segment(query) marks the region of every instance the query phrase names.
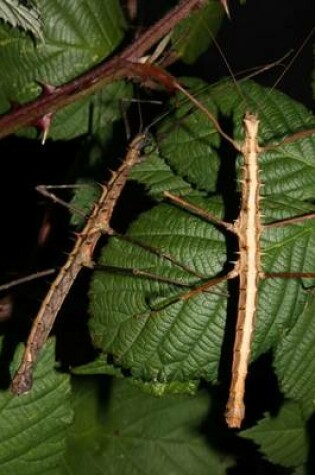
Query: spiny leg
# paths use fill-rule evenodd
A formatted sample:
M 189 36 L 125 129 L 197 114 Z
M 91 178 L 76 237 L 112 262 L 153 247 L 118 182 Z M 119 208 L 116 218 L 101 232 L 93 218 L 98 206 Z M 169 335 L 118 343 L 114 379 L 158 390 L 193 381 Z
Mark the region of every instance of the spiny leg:
M 140 247 L 153 254 L 170 262 L 184 271 L 199 279 L 204 279 L 204 276 L 196 272 L 184 264 L 175 259 L 172 255 L 155 247 L 125 235 L 122 235 L 113 230 L 109 234 L 119 239 L 127 241 Z M 53 189 L 69 189 L 79 188 L 83 186 L 90 186 L 90 185 L 79 184 L 77 185 L 40 185 L 36 187 L 36 190 L 44 196 L 65 207 L 74 213 L 86 218 L 86 213 L 82 210 L 70 204 L 56 195 L 56 194 L 48 190 Z M 133 273 L 139 275 L 146 274 L 150 279 L 150 274 L 138 269 L 133 271 Z M 98 265 L 98 268 L 102 268 L 106 270 L 116 269 L 116 267 L 103 265 Z M 174 280 L 175 285 L 180 285 L 184 286 L 184 284 Z M 116 271 L 119 271 L 118 266 Z
M 87 218 L 86 214 L 83 210 L 76 207 L 67 202 L 50 191 L 52 189 L 74 189 L 81 188 L 84 186 L 91 186 L 88 184 L 84 185 L 84 184 L 72 185 L 37 185 L 36 189 L 39 193 L 53 201 L 55 203 L 57 203 L 66 208 L 72 212 L 79 215 L 84 218 Z
M 168 261 L 185 272 L 186 272 L 199 279 L 204 279 L 204 276 L 198 273 L 186 265 L 180 262 L 169 253 L 166 252 L 153 246 L 133 238 L 125 235 L 121 235 L 113 231 L 113 235 L 119 239 L 129 242 L 141 248 L 150 253 Z
M 232 223 L 225 222 L 211 213 L 206 211 L 199 207 L 180 197 L 171 193 L 166 191 L 163 195 L 174 203 L 198 216 L 226 229 L 231 232 L 235 233 L 234 227 Z
M 197 285 L 184 293 L 178 294 L 169 298 L 163 299 L 156 307 L 135 316 L 138 318 L 141 317 L 145 317 L 153 315 L 178 302 L 182 301 L 184 302 L 189 300 L 204 292 L 210 292 L 209 289 L 223 282 L 234 278 L 239 275 L 239 266 L 237 261 L 232 270 L 223 275 L 216 277 L 211 278 L 202 283 Z M 220 296 L 222 296 L 222 292 L 220 292 Z

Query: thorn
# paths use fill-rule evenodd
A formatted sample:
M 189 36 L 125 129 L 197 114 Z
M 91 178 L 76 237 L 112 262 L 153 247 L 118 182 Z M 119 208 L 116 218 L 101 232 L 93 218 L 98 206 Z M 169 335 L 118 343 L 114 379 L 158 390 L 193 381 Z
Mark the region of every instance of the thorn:
M 231 19 L 231 17 L 228 4 L 228 0 L 221 0 L 221 3 L 226 13 L 226 14 L 230 21 Z
M 96 264 L 93 260 L 89 259 L 88 261 L 84 262 L 84 264 L 83 265 L 88 268 L 92 269 L 94 268 Z
M 33 125 L 38 128 L 39 128 L 42 133 L 42 137 L 41 144 L 44 145 L 47 139 L 52 121 L 53 113 L 47 113 L 39 119 L 33 122 Z M 42 88 L 42 96 L 44 97 L 52 94 L 59 88 L 48 83 L 44 83 L 38 80 L 34 81 Z
M 35 84 L 36 82 L 42 89 L 42 94 L 45 96 L 49 95 L 55 92 L 55 91 L 59 88 L 48 83 L 45 83 L 39 80 L 35 80 Z
M 42 137 L 41 144 L 44 145 L 48 136 L 48 135 L 50 128 L 53 115 L 52 113 L 48 113 L 46 114 L 36 121 L 34 123 L 35 126 L 39 128 L 42 132 Z

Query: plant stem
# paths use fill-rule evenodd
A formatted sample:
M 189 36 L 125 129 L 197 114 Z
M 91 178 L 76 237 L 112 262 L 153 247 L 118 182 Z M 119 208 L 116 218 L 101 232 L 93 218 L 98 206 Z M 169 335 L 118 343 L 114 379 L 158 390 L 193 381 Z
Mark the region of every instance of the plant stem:
M 135 72 L 128 65 L 128 63 L 137 63 L 142 56 L 164 36 L 172 30 L 178 23 L 189 15 L 194 10 L 198 9 L 204 5 L 206 0 L 182 0 L 178 5 L 168 12 L 165 16 L 152 26 L 123 51 L 115 55 L 109 60 L 105 61 L 73 80 L 63 85 L 51 89 L 51 91 L 42 93 L 38 98 L 8 113 L 0 118 L 0 138 L 5 137 L 15 132 L 22 127 L 33 123 L 47 114 L 56 112 L 63 107 L 85 97 L 90 95 L 100 89 L 105 85 L 119 79 L 126 77 L 135 77 Z

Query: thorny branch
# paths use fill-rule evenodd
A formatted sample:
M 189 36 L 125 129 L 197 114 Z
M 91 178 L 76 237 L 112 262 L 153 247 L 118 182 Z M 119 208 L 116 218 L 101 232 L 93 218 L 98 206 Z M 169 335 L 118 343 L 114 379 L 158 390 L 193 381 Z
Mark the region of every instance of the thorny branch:
M 109 60 L 105 60 L 104 62 L 73 80 L 63 85 L 54 87 L 44 88 L 42 94 L 36 99 L 16 109 L 0 118 L 0 138 L 5 137 L 15 132 L 22 127 L 35 122 L 43 117 L 54 113 L 63 107 L 94 93 L 105 85 L 121 78 L 134 78 L 138 72 L 129 67 L 134 63 L 138 63 L 143 55 L 162 38 L 166 35 L 181 21 L 194 11 L 204 6 L 207 0 L 183 0 L 171 10 L 161 19 L 149 28 L 130 45 L 121 52 L 116 54 Z

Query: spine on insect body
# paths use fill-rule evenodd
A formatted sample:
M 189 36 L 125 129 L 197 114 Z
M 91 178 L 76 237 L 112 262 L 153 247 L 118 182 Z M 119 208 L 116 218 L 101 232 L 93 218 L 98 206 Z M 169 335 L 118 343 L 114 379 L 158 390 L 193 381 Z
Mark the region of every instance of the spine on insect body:
M 20 394 L 30 391 L 32 384 L 32 371 L 40 351 L 48 337 L 58 313 L 78 274 L 83 267 L 91 267 L 94 249 L 101 235 L 111 232 L 110 221 L 117 201 L 126 183 L 130 169 L 140 160 L 140 152 L 144 144 L 145 138 L 144 134 L 139 134 L 131 144 L 125 159 L 117 171 L 113 173 L 111 180 L 102 187 L 102 193 L 91 214 L 82 232 L 78 235 L 73 249 L 51 286 L 45 298 L 33 323 L 31 332 L 28 338 L 22 361 L 14 377 L 12 384 L 12 391 L 16 394 Z
M 247 113 L 244 119 L 245 131 L 245 140 L 241 150 L 244 160 L 242 172 L 242 198 L 240 214 L 234 225 L 234 229 L 239 239 L 239 276 L 240 284 L 237 321 L 233 357 L 232 377 L 228 401 L 225 415 L 228 426 L 232 428 L 239 428 L 244 417 L 245 411 L 244 399 L 246 374 L 250 357 L 250 350 L 258 296 L 258 281 L 261 274 L 260 253 L 260 239 L 262 228 L 259 204 L 260 196 L 260 186 L 258 160 L 259 148 L 257 138 L 259 121 L 255 115 Z

